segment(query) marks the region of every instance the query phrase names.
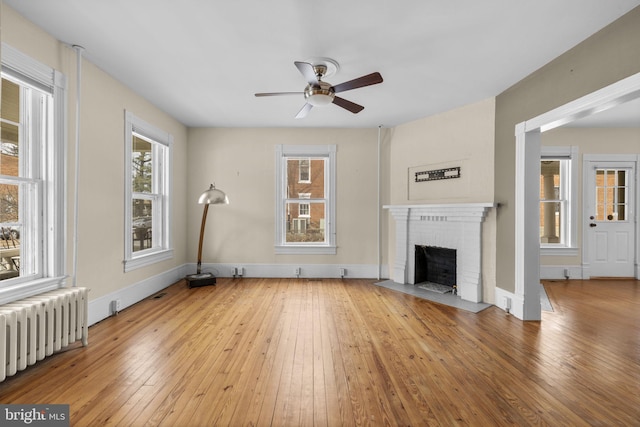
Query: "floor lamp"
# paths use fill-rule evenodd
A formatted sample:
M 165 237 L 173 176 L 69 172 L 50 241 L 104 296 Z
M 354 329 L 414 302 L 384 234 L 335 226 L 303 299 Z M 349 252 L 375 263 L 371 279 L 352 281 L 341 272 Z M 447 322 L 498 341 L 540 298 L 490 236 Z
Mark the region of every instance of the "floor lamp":
M 204 208 L 201 225 L 198 250 L 197 267 L 196 274 L 187 275 L 186 278 L 189 288 L 211 285 L 215 285 L 216 279 L 212 273 L 201 273 L 202 253 L 203 242 L 205 226 L 209 205 L 214 204 L 229 204 L 228 198 L 224 192 L 215 188 L 215 184 L 211 184 L 209 189 L 202 193 L 198 200 L 198 204 L 204 204 Z

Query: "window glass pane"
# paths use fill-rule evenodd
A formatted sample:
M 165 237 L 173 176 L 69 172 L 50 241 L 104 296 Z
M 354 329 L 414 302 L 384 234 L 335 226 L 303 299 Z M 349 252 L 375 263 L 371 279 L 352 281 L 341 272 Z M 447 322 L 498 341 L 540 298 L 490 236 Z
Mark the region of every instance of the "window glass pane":
M 1 144 L 0 149 L 0 174 L 11 176 L 19 176 L 19 156 L 18 133 L 18 126 L 3 122 L 0 125 Z
M 20 252 L 21 248 L 20 243 L 21 228 L 16 224 L 19 220 L 19 186 L 11 184 L 0 184 L 0 280 L 4 280 L 19 276 L 20 272 Z
M 563 220 L 562 216 L 561 185 L 560 170 L 561 160 L 541 160 L 540 187 L 540 242 L 543 244 L 557 244 L 562 242 L 561 225 Z
M 0 175 L 19 176 L 19 127 L 18 127 L 20 114 L 19 109 L 20 99 L 20 89 L 19 85 L 2 78 L 2 102 L 1 107 L 2 119 L 0 122 L 0 136 L 1 140 L 0 151 Z
M 556 160 L 550 161 L 544 159 L 541 163 L 540 188 L 540 200 L 560 200 L 560 161 Z
M 320 243 L 325 242 L 325 202 L 305 203 L 309 212 L 308 216 L 302 217 L 299 216 L 300 208 L 300 203 L 292 202 L 287 202 L 285 208 L 287 214 L 286 243 L 299 243 L 303 242 Z
M 308 182 L 310 179 L 310 160 L 308 159 L 301 159 L 296 162 L 298 162 L 299 174 L 299 179 L 297 179 L 301 182 Z
M 19 109 L 20 101 L 20 86 L 17 84 L 5 79 L 2 79 L 2 86 L 1 90 L 2 96 L 0 111 L 2 119 L 10 122 L 19 123 L 20 119 Z
M 324 178 L 325 162 L 325 158 L 308 159 L 292 158 L 287 158 L 287 198 L 300 198 L 300 195 L 304 194 L 304 198 L 309 198 L 316 199 L 325 197 Z M 308 164 L 309 168 L 300 165 L 302 164 Z M 303 175 L 302 170 L 307 170 Z
M 540 225 L 540 239 L 541 243 L 561 243 L 561 225 L 563 222 L 561 205 L 562 207 L 562 202 L 541 202 Z
M 132 186 L 133 192 L 144 193 L 152 193 L 152 144 L 145 140 L 135 135 L 133 137 L 132 170 Z
M 17 223 L 19 220 L 19 186 L 16 184 L 0 184 L 0 224 L 5 223 Z
M 132 235 L 133 243 L 132 247 L 134 252 L 150 248 L 152 247 L 152 219 L 153 205 L 151 200 L 133 199 L 133 208 Z

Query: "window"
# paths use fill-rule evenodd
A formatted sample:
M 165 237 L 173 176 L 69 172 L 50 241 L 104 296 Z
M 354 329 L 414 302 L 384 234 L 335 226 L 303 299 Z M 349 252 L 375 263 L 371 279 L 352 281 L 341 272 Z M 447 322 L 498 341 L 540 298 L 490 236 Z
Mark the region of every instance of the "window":
M 540 242 L 543 255 L 561 254 L 566 255 L 576 251 L 576 210 L 574 201 L 576 192 L 575 185 L 575 169 L 573 162 L 577 152 L 576 147 L 549 147 L 543 146 L 541 150 L 540 189 Z
M 172 136 L 139 119 L 129 112 L 125 112 L 126 133 L 125 131 L 127 187 L 126 195 L 125 256 L 125 272 L 133 269 L 171 258 L 173 254 L 170 241 L 170 167 L 172 144 Z
M 64 204 L 64 94 L 65 80 L 63 75 L 21 53 L 8 45 L 2 44 L 0 139 L 0 304 L 59 287 L 64 278 L 65 253 Z
M 300 159 L 296 162 L 298 162 L 298 166 L 299 174 L 298 182 L 303 183 L 309 183 L 310 181 L 310 166 L 311 162 L 309 158 L 305 159 Z
M 310 217 L 310 204 L 301 202 L 299 205 L 299 212 L 298 217 L 302 217 L 306 218 Z M 310 199 L 311 197 L 311 193 L 300 193 L 299 195 L 299 199 Z
M 314 145 L 278 145 L 276 149 L 276 168 L 277 172 L 276 193 L 276 233 L 275 246 L 277 254 L 293 254 L 297 253 L 314 254 L 335 254 L 335 157 L 336 149 L 335 145 L 318 146 Z

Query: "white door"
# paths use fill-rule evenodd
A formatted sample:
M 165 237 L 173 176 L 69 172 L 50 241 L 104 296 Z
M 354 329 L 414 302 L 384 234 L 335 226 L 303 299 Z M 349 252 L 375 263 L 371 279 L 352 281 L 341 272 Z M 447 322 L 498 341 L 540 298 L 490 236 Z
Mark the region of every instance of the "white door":
M 585 203 L 584 222 L 589 266 L 589 276 L 594 277 L 634 277 L 635 243 L 635 225 L 634 198 L 635 162 L 605 162 L 591 161 L 585 163 Z

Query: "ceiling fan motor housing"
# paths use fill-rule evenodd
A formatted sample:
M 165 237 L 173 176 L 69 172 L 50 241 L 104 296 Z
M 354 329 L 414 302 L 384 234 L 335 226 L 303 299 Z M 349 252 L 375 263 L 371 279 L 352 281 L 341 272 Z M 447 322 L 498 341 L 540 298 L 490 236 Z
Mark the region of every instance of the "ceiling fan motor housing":
M 334 89 L 331 84 L 322 81 L 318 81 L 318 83 L 313 85 L 309 84 L 305 89 L 304 94 L 306 101 L 314 106 L 322 106 L 327 105 L 333 102 L 335 95 Z

